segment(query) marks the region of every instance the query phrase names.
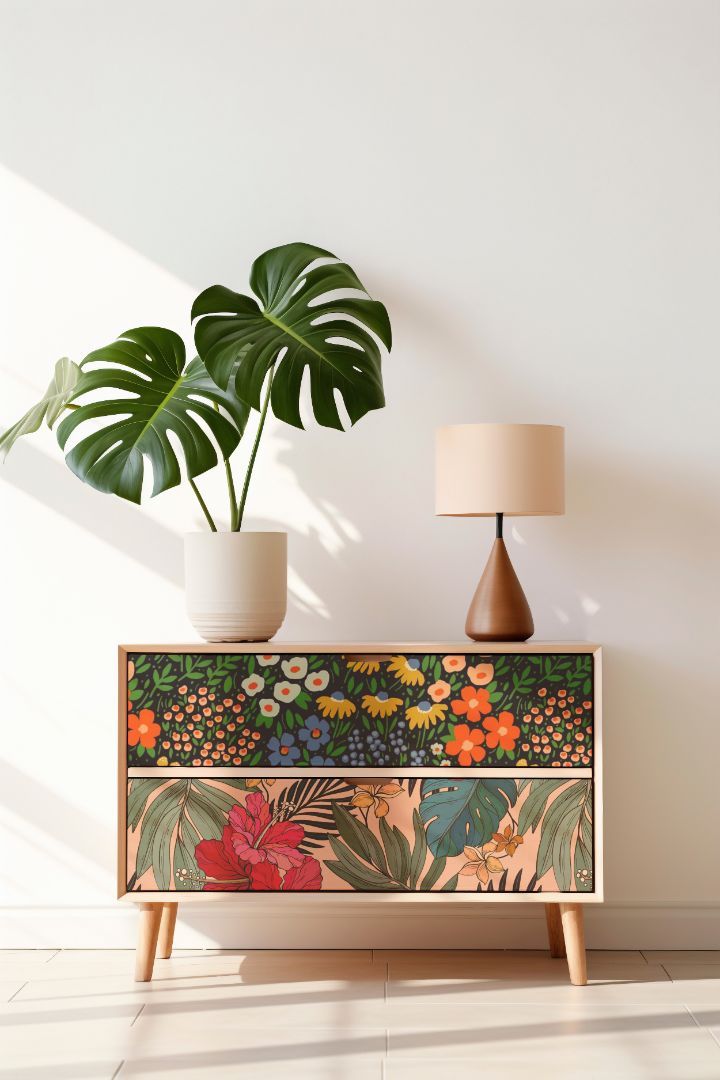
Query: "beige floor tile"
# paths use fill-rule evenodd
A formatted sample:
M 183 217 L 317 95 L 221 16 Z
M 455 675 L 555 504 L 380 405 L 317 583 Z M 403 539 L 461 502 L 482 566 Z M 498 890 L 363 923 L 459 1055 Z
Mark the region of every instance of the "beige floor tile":
M 208 1008 L 211 1002 L 221 1002 L 217 1009 L 248 1004 L 254 1007 L 270 1007 L 278 1005 L 288 1008 L 296 1004 L 323 1006 L 327 1004 L 370 1002 L 383 1003 L 385 995 L 385 986 L 382 976 L 337 978 L 334 971 L 306 972 L 304 978 L 281 979 L 276 973 L 266 971 L 263 982 L 258 970 L 246 981 L 239 973 L 226 975 L 200 971 L 193 975 L 163 971 L 159 962 L 152 983 L 134 983 L 130 974 L 96 974 L 80 976 L 70 973 L 66 979 L 30 980 L 19 989 L 15 1000 L 25 1002 L 65 1002 L 75 1007 L 79 1004 L 91 1010 L 109 1003 L 136 1004 L 153 1003 L 158 1013 L 164 1011 L 159 1007 L 172 1004 L 176 1013 L 190 1013 L 197 1002 L 201 1008 Z
M 678 981 L 697 980 L 706 980 L 720 983 L 720 960 L 715 964 L 704 962 L 699 963 L 679 961 L 665 961 L 662 965 L 671 979 Z
M 548 950 L 495 949 L 491 950 L 431 950 L 422 951 L 416 950 L 375 950 L 373 954 L 376 960 L 384 960 L 389 961 L 394 958 L 416 958 L 420 960 L 428 957 L 432 959 L 465 959 L 469 962 L 485 961 L 535 963 L 552 960 Z M 648 961 L 640 950 L 587 950 L 588 961 L 627 964 L 634 963 L 645 965 Z
M 706 950 L 686 951 L 688 950 L 662 951 L 655 950 L 642 952 L 650 964 L 680 963 L 701 964 L 707 963 L 720 965 L 720 951 Z
M 55 949 L 12 949 L 8 950 L 0 950 L 0 978 L 6 964 L 13 965 L 24 964 L 44 964 L 58 954 L 59 950 Z
M 5 1003 L 9 1001 L 13 998 L 20 992 L 27 981 L 26 977 L 10 978 L 3 978 L 0 972 L 0 1003 Z
M 720 1012 L 720 964 L 714 965 L 705 963 L 697 964 L 690 964 L 670 963 L 663 966 L 670 976 L 682 1002 L 690 1006 L 701 1006 L 713 1007 Z
M 279 1014 L 274 1025 L 266 1028 L 239 1023 L 209 1030 L 202 1024 L 176 1024 L 173 1029 L 156 1027 L 152 1023 L 141 1026 L 139 1021 L 132 1029 L 124 1051 L 124 1064 L 118 1080 L 154 1073 L 176 1076 L 183 1070 L 195 1069 L 195 1076 L 213 1076 L 213 1071 L 241 1065 L 247 1074 L 274 1078 L 287 1073 L 294 1077 L 299 1074 L 318 1076 L 318 1067 L 331 1076 L 344 1077 L 350 1069 L 380 1078 L 382 1061 L 386 1050 L 385 1030 L 356 1027 L 344 1032 L 309 1026 L 299 1029 L 286 1029 Z
M 511 1047 L 512 1056 L 520 1061 L 549 1065 L 557 1061 L 578 1062 L 588 1054 L 604 1057 L 610 1066 L 621 1068 L 638 1060 L 671 1059 L 684 1053 L 688 1045 L 699 1048 L 715 1058 L 715 1049 L 698 1027 L 690 1013 L 682 1005 L 668 1006 L 585 1005 L 581 1004 L 516 1006 L 508 1010 L 505 1006 L 487 1004 L 481 1010 L 474 1006 L 435 1006 L 414 1017 L 395 1012 L 388 1019 L 390 1057 L 423 1057 L 438 1060 L 473 1057 L 486 1063 L 503 1064 Z M 716 1066 L 720 1069 L 720 1050 L 718 1046 Z
M 199 1064 L 183 1055 L 166 1055 L 135 1061 L 125 1061 L 115 1080 L 239 1080 L 277 1080 L 281 1076 L 289 1075 L 293 1080 L 383 1080 L 383 1059 L 376 1059 L 359 1062 L 350 1061 L 346 1058 L 308 1058 L 301 1063 L 293 1062 L 291 1067 L 284 1067 L 281 1072 L 273 1072 L 272 1067 L 262 1063 L 244 1062 L 241 1055 L 231 1051 L 226 1057 L 219 1055 L 217 1059 Z
M 56 1059 L 45 1063 L 33 1064 L 27 1055 L 22 1061 L 0 1068 L 0 1080 L 62 1080 L 114 1080 L 123 1062 L 119 1059 L 115 1061 L 101 1056 L 94 1060 L 81 1061 L 71 1056 L 70 1060 L 63 1062 Z
M 110 1080 L 123 1061 L 117 1080 L 219 1080 L 230 1078 L 273 1080 L 291 1070 L 293 1080 L 437 1080 L 440 1063 L 443 1080 L 533 1078 L 559 1080 L 719 1080 L 720 1066 L 720 954 L 677 954 L 599 951 L 588 954 L 591 986 L 570 987 L 565 961 L 551 960 L 545 951 L 260 951 L 182 950 L 169 961 L 157 961 L 154 982 L 140 985 L 133 982 L 134 951 L 64 951 L 40 961 L 37 955 L 1 955 L 0 988 L 13 1001 L 0 1007 L 0 1080 L 86 1080 Z
M 653 1051 L 653 1045 L 617 1048 L 609 1044 L 583 1044 L 571 1058 L 558 1046 L 554 1055 L 538 1058 L 531 1050 L 512 1042 L 501 1057 L 446 1058 L 442 1063 L 441 1080 L 517 1080 L 603 1080 L 697 1080 L 718 1080 L 718 1060 L 707 1041 L 707 1032 L 683 1032 L 674 1043 L 669 1058 Z M 420 1058 L 390 1058 L 384 1062 L 383 1080 L 438 1080 L 439 1061 Z
M 398 958 L 389 963 L 388 1000 L 400 1002 L 455 1004 L 471 1003 L 528 1004 L 559 1003 L 581 1001 L 591 1004 L 625 1003 L 629 1005 L 682 1004 L 684 1000 L 677 985 L 671 981 L 662 967 L 631 962 L 626 968 L 615 962 L 590 961 L 589 970 L 590 985 L 584 987 L 570 986 L 566 965 L 561 961 L 529 960 L 508 965 L 495 961 L 453 963 L 450 959 L 426 959 L 419 954 L 406 959 Z

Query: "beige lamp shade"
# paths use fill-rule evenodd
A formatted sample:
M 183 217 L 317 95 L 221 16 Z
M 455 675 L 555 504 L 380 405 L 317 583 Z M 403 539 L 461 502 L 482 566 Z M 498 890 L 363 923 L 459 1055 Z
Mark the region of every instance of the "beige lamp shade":
M 558 515 L 564 513 L 564 427 L 555 425 L 482 423 L 445 426 L 436 431 L 436 514 L 450 516 L 489 516 L 501 513 L 510 516 L 533 515 Z

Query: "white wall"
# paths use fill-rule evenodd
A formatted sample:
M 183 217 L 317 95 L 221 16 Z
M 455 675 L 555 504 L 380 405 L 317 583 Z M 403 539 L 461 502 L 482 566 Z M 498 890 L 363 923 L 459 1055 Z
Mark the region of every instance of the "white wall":
M 272 245 L 302 238 L 346 257 L 391 313 L 396 345 L 386 365 L 387 406 L 346 435 L 272 427 L 264 445 L 250 509 L 252 526 L 289 529 L 294 595 L 283 638 L 457 638 L 490 541 L 492 524 L 433 517 L 433 428 L 442 423 L 481 420 L 542 421 L 567 425 L 568 514 L 518 523 L 511 549 L 534 610 L 539 638 L 595 639 L 606 651 L 606 882 L 610 903 L 640 915 L 616 937 L 595 913 L 596 941 L 646 944 L 649 904 L 683 912 L 673 925 L 711 945 L 720 894 L 718 768 L 718 342 L 719 140 L 718 3 L 705 0 L 456 0 L 450 3 L 262 0 L 104 4 L 75 0 L 32 5 L 3 0 L 0 66 L 1 264 L 0 426 L 10 422 L 44 387 L 57 356 L 79 357 L 131 326 L 160 322 L 188 333 L 189 303 L 213 281 L 244 288 L 252 258 Z M 86 489 L 66 470 L 52 435 L 19 446 L 0 472 L 2 528 L 0 898 L 10 943 L 93 944 L 131 939 L 129 920 L 112 922 L 115 819 L 115 645 L 120 641 L 193 639 L 183 611 L 181 535 L 201 524 L 189 491 L 167 494 L 141 510 Z M 239 925 L 195 920 L 193 939 L 239 943 Z M 224 496 L 220 482 L 202 484 L 217 506 Z

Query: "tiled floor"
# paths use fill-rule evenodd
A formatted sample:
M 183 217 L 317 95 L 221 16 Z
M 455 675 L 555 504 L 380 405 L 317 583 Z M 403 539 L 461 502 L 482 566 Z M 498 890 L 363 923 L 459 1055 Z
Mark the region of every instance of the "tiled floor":
M 565 964 L 539 952 L 179 952 L 169 961 L 157 961 L 154 983 L 141 985 L 132 982 L 133 954 L 128 951 L 0 951 L 0 1077 L 15 1080 L 101 1080 L 259 1078 L 270 1080 L 467 1080 L 503 1078 L 695 1080 L 720 1079 L 720 953 L 599 952 L 589 955 L 590 986 L 578 989 L 568 984 Z

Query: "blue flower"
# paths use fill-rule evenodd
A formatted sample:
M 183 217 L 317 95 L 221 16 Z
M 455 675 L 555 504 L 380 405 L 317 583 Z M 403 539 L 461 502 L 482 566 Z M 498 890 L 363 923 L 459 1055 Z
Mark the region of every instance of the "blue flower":
M 310 765 L 316 767 L 331 766 L 335 764 L 334 760 L 329 757 L 325 758 L 321 755 L 316 755 L 311 758 Z
M 271 738 L 268 743 L 268 748 L 270 751 L 269 761 L 271 766 L 280 766 L 291 765 L 300 757 L 300 750 L 295 744 L 295 740 L 293 735 L 289 733 L 284 733 L 279 740 L 277 737 Z
M 306 743 L 308 749 L 313 750 L 317 749 L 329 741 L 330 735 L 330 726 L 327 720 L 319 718 L 314 714 L 304 719 L 304 725 L 300 730 L 298 734 L 300 740 Z

